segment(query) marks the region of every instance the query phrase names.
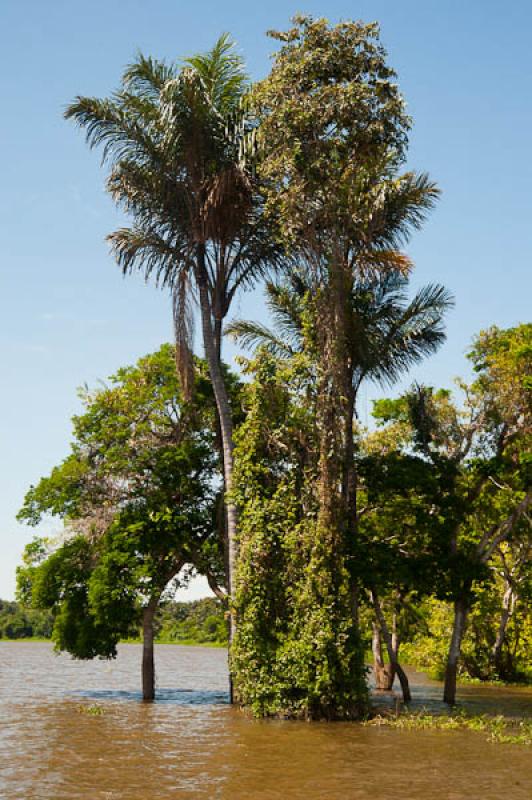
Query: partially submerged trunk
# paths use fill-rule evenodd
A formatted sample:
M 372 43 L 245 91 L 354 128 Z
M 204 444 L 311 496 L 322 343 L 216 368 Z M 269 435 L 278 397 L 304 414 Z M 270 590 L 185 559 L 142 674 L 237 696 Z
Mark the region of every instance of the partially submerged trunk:
M 496 670 L 498 677 L 502 679 L 506 677 L 507 670 L 505 667 L 503 656 L 503 647 L 506 640 L 506 634 L 508 625 L 514 610 L 516 596 L 511 586 L 507 584 L 503 597 L 502 610 L 496 638 L 491 655 L 492 662 Z
M 391 691 L 394 682 L 395 672 L 391 664 L 385 664 L 382 651 L 382 644 L 380 626 L 374 622 L 373 624 L 372 647 L 374 662 L 373 667 L 374 671 L 375 689 L 379 691 Z
M 155 677 L 154 654 L 154 617 L 158 606 L 159 596 L 150 598 L 148 605 L 143 610 L 142 628 L 143 633 L 142 674 L 142 693 L 144 702 L 153 702 L 155 695 Z
M 466 628 L 468 609 L 468 603 L 465 595 L 455 600 L 454 607 L 454 617 L 453 630 L 448 654 L 445 674 L 444 693 L 443 698 L 444 702 L 450 705 L 455 705 L 456 699 L 456 690 L 458 663 L 460 656 L 462 643 Z
M 380 602 L 375 590 L 371 590 L 371 594 L 372 602 L 379 626 L 386 645 L 390 664 L 390 667 L 399 679 L 403 696 L 403 703 L 408 704 L 411 700 L 411 694 L 408 679 L 398 659 L 398 647 L 399 641 L 397 637 L 395 643 L 397 649 L 394 649 L 394 642 L 386 621 Z

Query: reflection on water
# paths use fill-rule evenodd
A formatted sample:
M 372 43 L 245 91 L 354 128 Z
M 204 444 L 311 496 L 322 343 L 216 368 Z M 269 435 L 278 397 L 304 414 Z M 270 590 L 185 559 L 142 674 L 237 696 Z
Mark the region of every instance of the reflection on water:
M 212 691 L 206 690 L 178 689 L 165 689 L 159 688 L 157 691 L 157 704 L 175 704 L 210 705 L 229 704 L 229 697 L 227 692 Z M 100 690 L 82 690 L 71 693 L 72 695 L 92 699 L 96 701 L 103 700 L 110 700 L 133 701 L 138 702 L 142 701 L 142 694 L 140 691 Z
M 54 654 L 47 643 L 0 643 L 0 800 L 89 800 L 172 800 L 176 798 L 208 798 L 212 800 L 278 800 L 286 798 L 313 800 L 444 800 L 529 800 L 532 796 L 532 757 L 524 746 L 488 744 L 481 735 L 469 732 L 407 731 L 361 727 L 355 724 L 254 721 L 227 704 L 226 654 L 225 650 L 157 645 L 158 702 L 148 706 L 139 702 L 140 647 L 133 645 L 121 646 L 116 662 L 78 662 Z M 468 710 L 532 715 L 532 692 L 469 686 L 459 693 Z M 414 675 L 414 704 L 438 708 L 441 686 Z M 96 704 L 104 713 L 90 713 Z

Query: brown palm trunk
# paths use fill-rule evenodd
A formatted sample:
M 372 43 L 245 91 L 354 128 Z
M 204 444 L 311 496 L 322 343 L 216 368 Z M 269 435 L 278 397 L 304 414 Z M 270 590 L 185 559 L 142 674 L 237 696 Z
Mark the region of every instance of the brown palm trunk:
M 453 629 L 446 666 L 443 701 L 450 705 L 455 705 L 458 662 L 460 657 L 463 638 L 466 629 L 468 609 L 468 604 L 465 597 L 460 597 L 455 601 L 454 608 L 454 620 Z
M 198 246 L 198 276 L 197 281 L 199 290 L 202 324 L 203 342 L 218 412 L 222 441 L 223 465 L 226 494 L 230 499 L 233 483 L 233 429 L 231 408 L 218 354 L 214 331 L 205 265 L 205 252 L 203 246 Z M 234 503 L 226 499 L 227 515 L 228 563 L 229 573 L 227 577 L 229 594 L 233 591 L 236 557 L 236 546 L 237 512 Z
M 351 532 L 355 533 L 356 525 L 356 477 L 354 465 L 354 454 L 353 425 L 355 405 L 355 393 L 351 380 L 348 379 L 346 389 L 348 391 L 344 424 L 344 460 L 342 480 L 342 493 L 346 507 L 349 521 L 349 528 Z
M 144 702 L 153 702 L 155 695 L 155 678 L 154 655 L 154 629 L 153 622 L 159 599 L 158 596 L 150 598 L 148 605 L 144 608 L 142 624 L 143 632 L 142 675 L 142 693 Z
M 237 549 L 236 543 L 237 525 L 237 509 L 231 498 L 233 483 L 233 433 L 232 414 L 228 394 L 223 377 L 219 352 L 220 342 L 215 335 L 205 262 L 205 246 L 199 243 L 197 250 L 197 282 L 199 293 L 202 326 L 203 342 L 218 413 L 222 443 L 223 467 L 225 495 L 227 552 L 226 558 L 227 568 L 227 587 L 230 605 L 229 634 L 229 647 L 236 633 L 236 621 L 231 601 L 234 591 Z M 230 676 L 230 696 L 233 703 L 233 684 Z
M 334 528 L 334 535 L 342 540 L 350 527 L 350 514 L 349 503 L 352 499 L 353 485 L 352 459 L 353 453 L 352 423 L 354 411 L 354 397 L 352 385 L 347 338 L 346 300 L 348 290 L 345 265 L 334 263 L 329 268 L 329 287 L 320 302 L 318 324 L 320 355 L 320 375 L 316 410 L 319 432 L 319 483 L 318 490 L 319 512 L 319 526 L 324 532 Z M 338 542 L 345 549 L 346 542 Z

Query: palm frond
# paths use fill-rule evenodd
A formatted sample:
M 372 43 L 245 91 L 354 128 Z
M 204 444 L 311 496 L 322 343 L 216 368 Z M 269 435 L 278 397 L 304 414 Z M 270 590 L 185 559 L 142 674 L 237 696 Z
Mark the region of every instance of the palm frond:
M 154 102 L 158 102 L 160 94 L 167 82 L 175 78 L 177 71 L 175 65 L 169 64 L 163 61 L 144 56 L 140 51 L 135 61 L 126 67 L 122 80 L 123 86 L 131 93 L 139 97 L 146 98 Z
M 113 100 L 84 97 L 78 97 L 75 102 L 69 105 L 64 114 L 65 118 L 74 120 L 79 127 L 84 129 L 86 140 L 90 148 L 102 146 L 102 164 L 109 159 L 115 161 L 125 158 L 135 158 L 141 161 L 154 154 L 156 147 L 154 141 L 141 123 L 137 114 L 132 114 L 120 103 Z
M 380 320 L 380 330 L 375 332 L 367 350 L 365 365 L 361 365 L 360 377 L 369 377 L 377 383 L 390 385 L 417 363 L 437 350 L 445 340 L 445 333 L 443 322 L 445 314 L 455 304 L 452 295 L 441 285 L 429 285 L 419 290 L 409 304 L 405 307 L 394 302 L 388 305 Z
M 257 322 L 240 320 L 235 320 L 226 326 L 223 333 L 238 342 L 246 349 L 251 350 L 263 347 L 276 358 L 288 358 L 295 354 L 287 340 L 279 337 L 269 328 Z
M 439 190 L 435 182 L 431 181 L 426 173 L 407 172 L 399 177 L 386 179 L 379 188 L 379 195 L 374 202 L 371 219 L 366 236 L 373 246 L 399 248 L 408 241 L 412 232 L 420 228 L 425 220 L 428 213 L 434 206 L 440 194 Z
M 132 228 L 121 228 L 109 235 L 107 239 L 117 262 L 125 275 L 137 271 L 141 272 L 146 280 L 154 278 L 156 285 L 171 288 L 178 280 L 181 271 L 187 271 L 191 263 L 192 250 L 187 250 L 188 243 L 172 237 L 171 233 L 166 237 L 162 234 L 160 229 L 154 228 L 150 229 L 134 225 Z
M 224 115 L 234 112 L 238 109 L 241 97 L 249 85 L 249 78 L 245 71 L 242 57 L 236 51 L 236 45 L 228 33 L 223 33 L 216 42 L 212 49 L 204 54 L 198 54 L 185 59 L 184 63 L 199 75 L 203 83 L 210 103 L 217 112 Z
M 413 269 L 413 262 L 407 255 L 397 250 L 375 248 L 365 251 L 360 251 L 357 256 L 357 270 L 364 276 L 370 275 L 378 272 L 381 274 L 389 272 L 396 274 L 409 275 Z

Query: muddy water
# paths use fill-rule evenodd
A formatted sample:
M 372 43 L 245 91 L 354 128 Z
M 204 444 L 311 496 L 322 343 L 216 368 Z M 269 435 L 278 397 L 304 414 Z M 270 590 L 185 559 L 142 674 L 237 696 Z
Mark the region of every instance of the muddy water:
M 276 800 L 286 799 L 325 800 L 526 800 L 532 799 L 532 753 L 525 746 L 488 744 L 481 735 L 469 732 L 407 732 L 363 727 L 353 724 L 312 724 L 250 720 L 227 704 L 226 654 L 224 650 L 169 646 L 157 646 L 159 701 L 151 706 L 141 705 L 138 692 L 140 648 L 135 645 L 122 645 L 117 661 L 80 663 L 54 654 L 47 643 L 0 643 L 0 800 L 78 800 L 171 800 L 175 798 L 208 798 L 214 800 Z M 471 711 L 496 710 L 509 715 L 532 714 L 532 692 L 485 689 L 473 687 L 460 693 Z M 437 706 L 440 687 L 414 676 L 415 704 Z

